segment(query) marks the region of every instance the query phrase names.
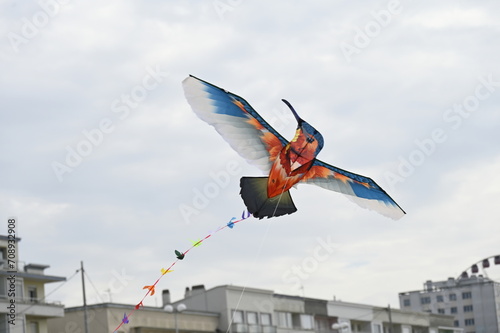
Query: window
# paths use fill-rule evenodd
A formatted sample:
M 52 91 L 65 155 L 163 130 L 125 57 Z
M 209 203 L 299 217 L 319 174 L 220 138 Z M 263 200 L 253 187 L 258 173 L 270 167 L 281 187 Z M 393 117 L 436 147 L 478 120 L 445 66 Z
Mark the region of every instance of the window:
M 271 314 L 269 313 L 261 313 L 260 315 L 261 325 L 266 326 L 271 326 L 272 324 L 271 318 Z
M 15 284 L 16 292 L 16 297 L 20 298 L 24 298 L 25 297 L 24 293 L 24 289 L 23 284 L 24 286 L 24 279 L 16 276 Z
M 303 329 L 307 329 L 311 330 L 314 329 L 314 323 L 313 316 L 308 314 L 300 314 L 300 327 Z
M 234 310 L 233 313 L 233 323 L 244 323 L 243 311 L 238 310 Z
M 452 301 L 456 301 L 457 299 L 456 294 L 453 293 L 449 295 L 449 300 Z
M 456 314 L 457 312 L 457 307 L 451 307 L 450 310 L 451 315 L 452 314 Z
M 0 247 L 0 268 L 6 269 L 7 267 L 7 249 L 2 247 L 1 249 Z
M 468 299 L 472 298 L 471 292 L 463 292 L 462 295 L 462 299 Z
M 6 277 L 0 276 L 0 295 L 4 295 L 3 296 L 7 295 L 6 286 L 7 286 Z M 0 332 L 2 331 L 1 320 L 2 316 L 0 316 Z M 0 268 L 1 270 L 1 266 Z M 8 290 L 8 287 L 7 288 Z
M 404 299 L 403 302 L 403 306 L 407 307 L 411 306 L 411 302 L 410 299 Z
M 455 327 L 459 327 L 459 320 L 454 320 L 454 325 Z
M 465 325 L 467 326 L 471 326 L 475 324 L 474 321 L 474 319 L 472 318 L 470 319 L 465 319 Z
M 284 328 L 292 328 L 292 318 L 291 313 L 283 312 L 277 312 L 278 326 Z
M 441 314 L 445 314 L 445 309 L 438 309 L 438 313 Z
M 257 313 L 255 312 L 247 312 L 247 322 L 248 324 L 252 324 L 254 325 L 258 324 L 258 320 Z
M 39 326 L 38 322 L 34 321 L 30 321 L 28 325 L 28 333 L 39 333 Z
M 34 286 L 28 286 L 28 293 L 29 301 L 33 303 L 39 302 L 38 301 L 37 292 L 37 288 Z
M 437 302 L 444 302 L 444 299 L 442 295 L 437 295 L 437 299 L 436 297 Z
M 473 305 L 466 305 L 463 307 L 463 311 L 466 312 L 472 312 L 473 310 Z
M 374 324 L 372 325 L 373 329 L 373 332 L 376 333 L 382 333 L 381 326 L 380 324 Z
M 431 301 L 430 297 L 422 297 L 421 300 L 421 304 L 430 304 L 431 302 Z

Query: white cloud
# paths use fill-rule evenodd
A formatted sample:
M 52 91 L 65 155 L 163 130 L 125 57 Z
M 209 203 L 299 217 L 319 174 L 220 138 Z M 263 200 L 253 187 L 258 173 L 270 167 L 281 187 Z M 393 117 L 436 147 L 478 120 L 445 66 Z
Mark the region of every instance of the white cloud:
M 455 6 L 451 8 L 448 6 L 443 6 L 442 8 L 436 9 L 419 14 L 410 19 L 407 23 L 412 23 L 422 27 L 434 29 L 454 28 L 465 29 L 473 27 L 480 27 L 489 26 L 494 23 L 494 19 L 491 15 L 487 8 L 472 7 L 461 7 Z

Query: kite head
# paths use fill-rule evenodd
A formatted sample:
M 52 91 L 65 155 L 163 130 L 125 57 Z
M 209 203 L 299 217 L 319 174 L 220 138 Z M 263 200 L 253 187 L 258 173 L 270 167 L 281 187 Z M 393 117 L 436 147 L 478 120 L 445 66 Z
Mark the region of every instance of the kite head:
M 315 154 L 319 153 L 322 148 L 324 144 L 323 138 L 319 131 L 318 131 L 308 123 L 301 118 L 300 117 L 289 102 L 284 99 L 281 100 L 289 107 L 296 119 L 298 124 L 297 128 L 297 132 L 294 140 L 299 138 L 299 137 L 303 136 L 307 143 L 316 146 Z

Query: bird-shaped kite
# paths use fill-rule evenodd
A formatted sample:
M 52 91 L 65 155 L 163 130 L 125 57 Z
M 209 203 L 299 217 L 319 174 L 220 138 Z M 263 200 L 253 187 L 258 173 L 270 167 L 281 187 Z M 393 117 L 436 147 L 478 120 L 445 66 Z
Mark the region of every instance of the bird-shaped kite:
M 203 120 L 212 125 L 235 150 L 250 163 L 255 165 L 268 174 L 268 177 L 242 177 L 240 183 L 242 198 L 249 212 L 257 218 L 274 217 L 293 213 L 297 211 L 289 192 L 290 188 L 299 183 L 313 184 L 345 194 L 362 207 L 372 209 L 395 220 L 401 218 L 405 213 L 397 203 L 379 186 L 370 178 L 353 173 L 322 162 L 316 158 L 323 146 L 324 141 L 322 135 L 313 127 L 301 118 L 288 101 L 282 100 L 290 109 L 298 123 L 294 138 L 289 142 L 267 123 L 243 98 L 195 77 L 190 76 L 183 81 L 185 95 L 194 112 Z

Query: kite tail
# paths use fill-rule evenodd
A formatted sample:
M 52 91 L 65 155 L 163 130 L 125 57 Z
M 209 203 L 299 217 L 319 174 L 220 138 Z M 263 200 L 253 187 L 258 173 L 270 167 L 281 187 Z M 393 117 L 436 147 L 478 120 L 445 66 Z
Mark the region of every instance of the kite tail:
M 287 214 L 291 214 L 297 211 L 290 194 L 287 190 L 280 195 L 270 198 L 267 195 L 267 187 L 268 177 L 241 177 L 240 184 L 241 189 L 240 194 L 249 212 L 255 217 L 261 219 L 265 217 L 272 217 L 281 216 Z

